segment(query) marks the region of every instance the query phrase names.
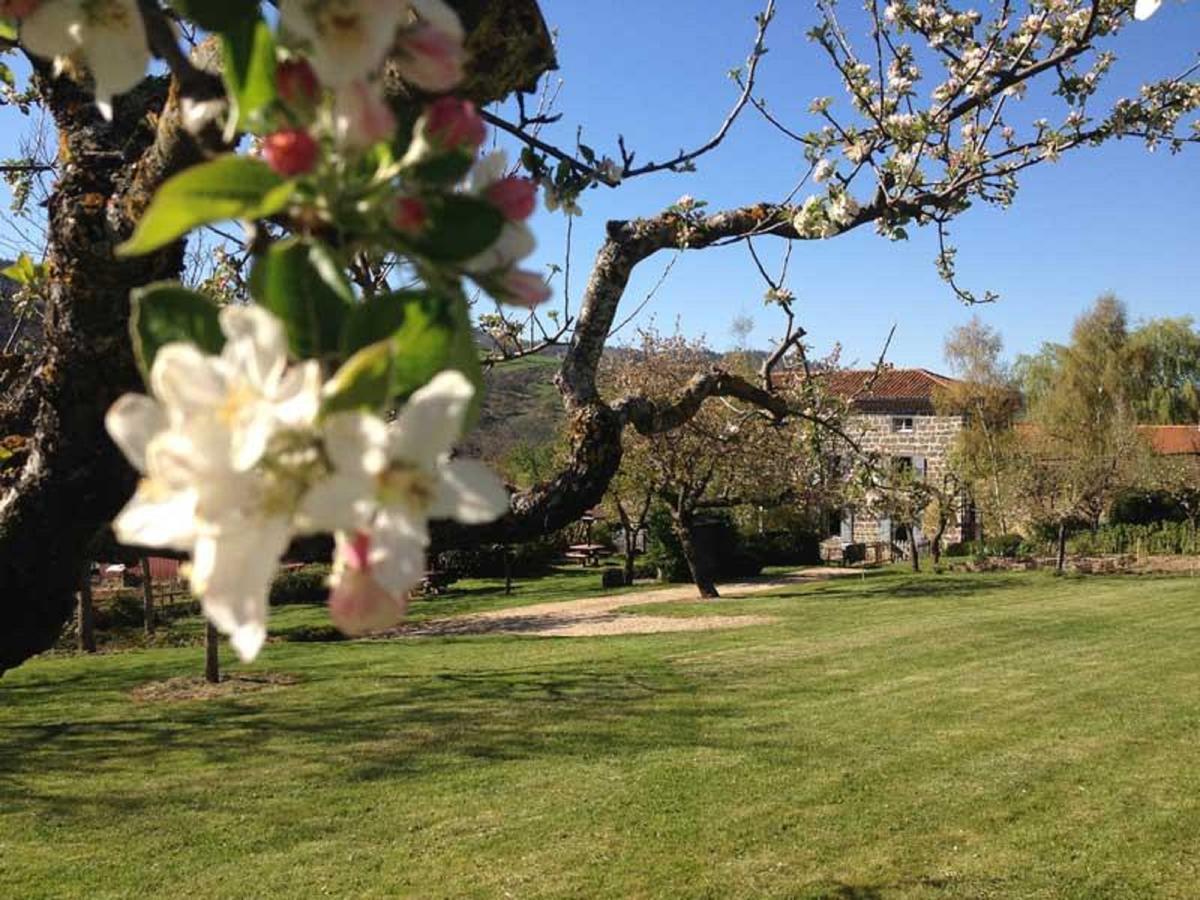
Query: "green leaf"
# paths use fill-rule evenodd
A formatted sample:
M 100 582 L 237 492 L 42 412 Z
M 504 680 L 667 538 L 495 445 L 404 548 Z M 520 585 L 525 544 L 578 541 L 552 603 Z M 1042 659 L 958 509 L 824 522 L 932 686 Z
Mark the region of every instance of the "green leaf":
M 346 357 L 371 344 L 390 338 L 404 326 L 410 306 L 423 304 L 431 301 L 431 295 L 426 292 L 408 291 L 374 296 L 355 306 L 345 323 L 341 338 L 341 351 Z
M 273 245 L 255 264 L 250 279 L 251 295 L 284 322 L 292 355 L 300 359 L 331 357 L 339 353 L 344 325 L 354 302 L 353 290 L 342 274 L 341 268 L 323 244 L 299 239 L 291 239 Z
M 0 39 L 14 42 L 18 40 L 18 28 L 14 21 L 6 19 L 0 19 Z
M 226 32 L 246 22 L 259 18 L 260 3 L 256 0 L 170 0 L 170 5 L 178 12 L 208 31 L 219 32 Z
M 284 180 L 259 159 L 230 155 L 185 170 L 164 183 L 154 198 L 131 239 L 117 248 L 118 256 L 133 256 L 148 253 L 179 239 L 198 226 L 233 219 L 251 220 L 268 217 L 283 210 L 289 203 L 295 186 L 294 182 Z
M 226 342 L 218 321 L 219 307 L 209 297 L 184 288 L 176 282 L 161 282 L 136 289 L 131 294 L 132 313 L 130 323 L 131 334 L 136 358 L 144 379 L 148 381 L 149 373 L 159 350 L 168 343 L 179 341 L 192 343 L 207 353 L 218 353 Z
M 223 74 L 228 94 L 233 102 L 239 128 L 252 133 L 260 133 L 267 129 L 263 114 L 276 99 L 275 71 L 276 67 L 276 51 L 272 28 L 262 19 L 249 19 L 225 31 L 222 37 L 223 62 Z
M 46 265 L 33 262 L 32 258 L 26 253 L 22 252 L 15 263 L 0 271 L 0 275 L 20 284 L 28 286 L 36 283 L 44 277 Z
M 429 200 L 430 224 L 415 242 L 417 250 L 436 262 L 455 262 L 466 260 L 488 249 L 497 240 L 504 225 L 504 217 L 494 205 L 477 198 L 461 195 L 447 195 L 438 200 Z
M 387 403 L 392 383 L 395 353 L 392 341 L 384 340 L 361 349 L 343 364 L 326 386 L 326 394 L 322 407 L 322 414 L 327 414 L 363 408 L 378 412 Z

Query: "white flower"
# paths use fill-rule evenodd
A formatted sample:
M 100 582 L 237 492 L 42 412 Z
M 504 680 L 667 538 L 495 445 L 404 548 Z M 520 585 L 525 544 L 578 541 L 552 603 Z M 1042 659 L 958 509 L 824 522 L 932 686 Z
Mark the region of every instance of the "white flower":
M 505 221 L 497 240 L 488 249 L 463 263 L 463 270 L 477 274 L 486 274 L 506 270 L 532 253 L 536 245 L 532 232 L 523 221 Z
M 420 580 L 424 571 L 429 519 L 447 518 L 471 525 L 491 521 L 508 510 L 508 496 L 502 484 L 480 461 L 450 459 L 450 450 L 458 439 L 475 388 L 458 371 L 445 371 L 414 393 L 392 425 L 368 412 L 350 412 L 331 415 L 323 425 L 324 446 L 334 473 L 312 489 L 301 505 L 301 523 L 348 533 L 365 532 L 371 537 L 367 559 L 372 576 L 391 594 L 401 596 Z
M 311 46 L 311 64 L 323 84 L 336 88 L 367 78 L 379 69 L 395 41 L 397 30 L 407 16 L 407 4 L 394 0 L 279 0 L 279 20 L 284 31 Z
M 95 99 L 102 115 L 107 119 L 112 119 L 112 97 L 131 89 L 144 76 L 150 57 L 143 23 L 136 0 L 46 0 L 21 21 L 20 42 L 31 52 L 54 60 L 58 70 L 70 56 L 79 55 L 93 75 Z
M 210 620 L 227 635 L 243 660 L 253 659 L 266 636 L 267 590 L 279 560 L 293 533 L 292 517 L 311 481 L 322 472 L 313 426 L 320 399 L 320 373 L 316 362 L 288 369 L 282 327 L 272 315 L 259 307 L 227 307 L 219 317 L 227 342 L 220 356 L 206 356 L 191 344 L 169 344 L 158 352 L 149 377 L 153 397 L 125 395 L 107 412 L 106 426 L 115 443 L 145 478 L 113 524 L 118 540 L 130 544 L 171 548 L 192 553 L 191 584 Z
M 826 181 L 834 175 L 836 171 L 836 165 L 831 161 L 827 159 L 821 159 L 816 165 L 813 171 L 813 180 L 817 183 L 822 183 Z
M 1134 17 L 1136 20 L 1143 21 L 1149 18 L 1160 8 L 1162 0 L 1137 0 L 1134 10 Z
M 221 311 L 220 323 L 227 340 L 220 356 L 207 356 L 192 344 L 170 344 L 160 349 L 150 376 L 151 391 L 165 406 L 172 426 L 182 426 L 206 419 L 224 427 L 229 441 L 226 453 L 233 469 L 244 472 L 257 464 L 274 432 L 280 428 L 299 428 L 312 424 L 320 404 L 320 368 L 314 360 L 288 369 L 285 335 L 280 321 L 260 306 L 228 307 Z

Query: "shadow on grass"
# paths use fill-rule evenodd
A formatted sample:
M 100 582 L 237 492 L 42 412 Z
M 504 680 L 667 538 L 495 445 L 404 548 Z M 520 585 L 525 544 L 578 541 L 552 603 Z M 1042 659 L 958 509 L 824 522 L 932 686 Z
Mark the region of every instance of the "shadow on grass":
M 940 575 L 924 574 L 917 576 L 888 573 L 874 575 L 861 580 L 848 578 L 820 583 L 805 594 L 814 597 L 892 598 L 928 598 L 969 596 L 977 593 L 1006 591 L 1030 588 L 1030 581 L 1024 578 L 1002 575 Z
M 142 805 L 176 802 L 151 790 L 110 793 L 85 787 L 73 798 L 68 791 L 37 795 L 31 782 L 127 768 L 148 774 L 148 782 L 201 764 L 235 768 L 249 757 L 295 768 L 303 777 L 356 782 L 416 778 L 486 762 L 551 757 L 591 758 L 634 754 L 681 746 L 707 746 L 708 721 L 739 714 L 734 706 L 679 702 L 699 687 L 663 670 L 610 671 L 572 667 L 413 674 L 376 672 L 339 683 L 327 677 L 267 695 L 173 704 L 121 704 L 89 720 L 76 716 L 52 721 L 56 709 L 79 710 L 77 691 L 130 688 L 140 677 L 127 671 L 122 679 L 90 673 L 44 685 L 17 686 L 9 691 L 51 698 L 50 691 L 76 693 L 75 702 L 49 710 L 43 722 L 5 726 L 0 737 L 0 806 L 69 816 L 96 806 L 126 813 Z

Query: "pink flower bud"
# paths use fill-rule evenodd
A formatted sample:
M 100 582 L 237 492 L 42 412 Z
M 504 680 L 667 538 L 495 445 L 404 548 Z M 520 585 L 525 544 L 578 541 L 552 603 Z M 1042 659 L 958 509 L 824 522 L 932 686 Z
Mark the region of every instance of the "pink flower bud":
M 354 149 L 364 149 L 392 138 L 397 126 L 394 114 L 384 99 L 379 88 L 362 81 L 355 81 L 338 90 L 335 100 L 334 117 L 339 144 Z
M 507 220 L 520 221 L 530 217 L 536 205 L 536 185 L 528 179 L 511 176 L 500 179 L 488 187 L 485 192 L 485 197 L 501 211 Z
M 398 62 L 397 67 L 402 78 L 422 90 L 439 93 L 451 90 L 461 82 L 464 76 L 465 52 L 461 41 L 444 31 L 430 25 L 418 25 L 402 34 L 398 43 L 404 57 Z
M 500 283 L 505 295 L 502 299 L 512 304 L 532 308 L 548 300 L 551 295 L 551 290 L 543 277 L 536 273 L 524 270 L 513 269 L 502 275 Z
M 445 150 L 464 150 L 473 154 L 486 139 L 486 127 L 475 106 L 471 101 L 449 96 L 438 99 L 425 110 L 425 129 L 429 137 Z
M 291 59 L 279 63 L 276 70 L 276 89 L 281 100 L 288 106 L 299 111 L 311 111 L 320 99 L 320 86 L 314 70 L 305 59 Z
M 406 612 L 407 596 L 394 597 L 371 575 L 370 567 L 371 535 L 359 530 L 348 539 L 339 538 L 337 544 L 338 561 L 340 565 L 328 603 L 331 619 L 337 628 L 348 635 L 359 635 L 381 630 L 395 625 Z
M 414 236 L 420 233 L 427 226 L 429 217 L 427 205 L 420 198 L 403 196 L 396 199 L 392 213 L 392 225 L 398 231 L 407 235 Z
M 263 141 L 263 154 L 270 167 L 279 174 L 286 176 L 293 176 L 309 173 L 315 168 L 320 150 L 316 141 L 307 131 L 300 129 L 286 129 L 267 136 Z
M 388 593 L 373 576 L 366 572 L 347 567 L 340 575 L 328 599 L 328 606 L 332 623 L 343 633 L 354 636 L 382 630 L 393 626 L 402 619 L 406 611 L 407 597 L 397 598 Z

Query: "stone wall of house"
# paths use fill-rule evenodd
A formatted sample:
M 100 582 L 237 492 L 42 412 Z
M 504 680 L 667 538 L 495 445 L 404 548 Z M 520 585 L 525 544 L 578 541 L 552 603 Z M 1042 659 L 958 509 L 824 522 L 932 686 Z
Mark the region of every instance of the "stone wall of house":
M 925 413 L 890 412 L 886 413 L 860 413 L 851 419 L 847 431 L 859 444 L 864 451 L 877 453 L 884 458 L 905 457 L 924 460 L 925 479 L 939 485 L 946 475 L 949 455 L 956 437 L 963 426 L 963 418 L 955 416 L 942 416 Z M 852 519 L 854 542 L 873 543 L 888 539 L 883 523 L 869 511 L 857 511 L 852 515 L 845 510 L 843 520 Z M 963 540 L 961 527 L 951 526 L 945 536 L 946 543 Z M 897 428 L 898 420 L 911 421 L 911 430 Z

